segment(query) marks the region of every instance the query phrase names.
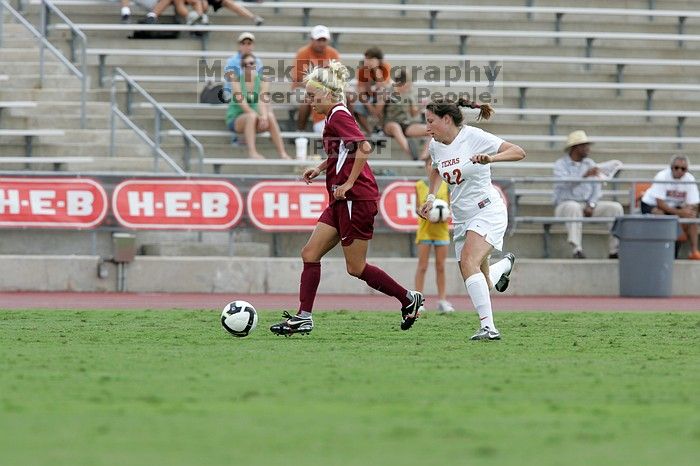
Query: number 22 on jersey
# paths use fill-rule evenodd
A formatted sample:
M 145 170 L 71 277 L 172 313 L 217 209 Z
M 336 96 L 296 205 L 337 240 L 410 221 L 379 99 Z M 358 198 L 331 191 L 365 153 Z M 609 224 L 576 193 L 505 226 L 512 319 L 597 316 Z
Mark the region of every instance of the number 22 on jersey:
M 446 182 L 451 185 L 456 185 L 461 184 L 464 180 L 462 177 L 461 169 L 456 168 L 451 171 L 451 173 L 447 171 L 442 173 L 442 175 Z M 454 182 L 453 178 L 454 176 Z

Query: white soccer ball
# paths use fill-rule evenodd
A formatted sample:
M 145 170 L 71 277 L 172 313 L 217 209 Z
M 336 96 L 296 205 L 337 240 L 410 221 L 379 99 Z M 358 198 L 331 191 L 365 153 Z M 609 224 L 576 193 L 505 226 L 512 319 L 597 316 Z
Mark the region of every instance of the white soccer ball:
M 257 313 L 254 307 L 248 302 L 240 300 L 236 300 L 226 305 L 223 310 L 221 316 L 221 323 L 224 329 L 232 335 L 236 337 L 245 337 L 255 329 L 258 321 Z
M 432 223 L 439 223 L 448 221 L 450 217 L 450 211 L 448 203 L 441 199 L 437 199 L 433 201 L 432 208 L 428 214 L 428 220 Z

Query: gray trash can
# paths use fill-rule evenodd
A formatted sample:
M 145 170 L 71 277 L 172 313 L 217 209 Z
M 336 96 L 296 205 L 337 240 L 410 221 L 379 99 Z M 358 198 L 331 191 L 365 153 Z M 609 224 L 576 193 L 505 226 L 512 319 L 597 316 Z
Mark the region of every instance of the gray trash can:
M 672 281 L 675 250 L 675 241 L 678 235 L 678 217 L 665 215 L 629 215 L 616 218 L 612 228 L 612 234 L 620 239 L 619 262 L 619 280 L 620 296 L 631 297 L 669 297 L 672 293 Z

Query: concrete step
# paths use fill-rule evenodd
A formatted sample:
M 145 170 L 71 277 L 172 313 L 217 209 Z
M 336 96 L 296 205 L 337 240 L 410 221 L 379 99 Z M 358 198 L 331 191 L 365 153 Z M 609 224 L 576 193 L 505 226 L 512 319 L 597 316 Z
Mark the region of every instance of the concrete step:
M 266 243 L 254 242 L 237 242 L 229 244 L 217 244 L 197 242 L 162 242 L 150 244 L 143 244 L 140 251 L 142 255 L 153 256 L 229 256 L 231 255 L 241 257 L 270 257 L 270 245 Z

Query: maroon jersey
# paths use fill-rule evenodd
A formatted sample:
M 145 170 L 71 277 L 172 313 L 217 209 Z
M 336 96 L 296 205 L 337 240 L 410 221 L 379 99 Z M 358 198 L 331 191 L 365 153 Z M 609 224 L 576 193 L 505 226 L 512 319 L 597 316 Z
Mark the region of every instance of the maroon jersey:
M 333 192 L 336 187 L 345 183 L 348 179 L 355 161 L 355 154 L 361 142 L 367 139 L 360 130 L 356 122 L 345 105 L 339 103 L 331 109 L 327 115 L 323 135 L 323 145 L 328 158 L 326 172 L 326 184 L 329 195 L 330 205 L 335 202 Z M 346 200 L 378 200 L 379 196 L 377 184 L 374 176 L 368 163 L 366 163 L 351 190 L 346 193 Z

